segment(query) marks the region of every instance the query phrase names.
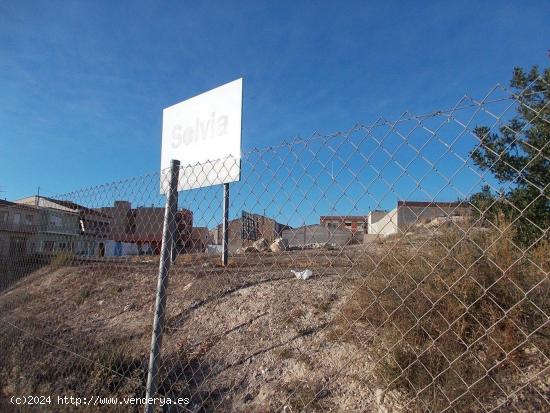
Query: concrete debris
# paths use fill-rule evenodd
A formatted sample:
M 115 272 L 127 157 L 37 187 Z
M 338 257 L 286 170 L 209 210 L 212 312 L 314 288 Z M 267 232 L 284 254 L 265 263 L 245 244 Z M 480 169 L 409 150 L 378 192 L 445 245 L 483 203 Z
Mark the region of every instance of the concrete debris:
M 313 274 L 311 270 L 307 269 L 303 271 L 297 271 L 291 270 L 291 271 L 296 277 L 298 279 L 306 280 L 310 278 Z
M 268 242 L 265 238 L 261 238 L 254 242 L 252 246 L 259 252 L 265 252 L 269 251 L 269 246 Z
M 289 247 L 289 250 L 302 250 L 319 249 L 323 249 L 332 250 L 336 249 L 336 245 L 332 243 L 324 242 L 326 243 L 313 243 L 301 245 L 294 245 Z
M 294 250 L 326 249 L 331 250 L 336 249 L 336 245 L 329 243 L 316 243 L 294 246 L 289 246 L 289 241 L 282 238 L 278 238 L 270 245 L 266 239 L 262 238 L 253 243 L 252 246 L 242 247 L 238 248 L 235 252 L 239 255 L 256 252 L 264 253 L 269 252 L 280 252 Z
M 245 247 L 241 247 L 236 250 L 236 254 L 241 255 L 247 253 L 251 253 L 258 252 L 258 250 L 253 246 L 249 246 Z
M 278 238 L 271 244 L 270 249 L 273 252 L 281 252 L 286 251 L 289 249 L 289 245 L 288 240 L 282 238 Z

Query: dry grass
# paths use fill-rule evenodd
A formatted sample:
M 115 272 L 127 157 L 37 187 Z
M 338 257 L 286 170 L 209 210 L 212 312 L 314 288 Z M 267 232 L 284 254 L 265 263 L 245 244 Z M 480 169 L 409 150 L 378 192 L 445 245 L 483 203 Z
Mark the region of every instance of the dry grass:
M 74 258 L 74 256 L 71 252 L 67 251 L 58 251 L 52 259 L 50 265 L 54 268 L 58 268 L 70 265 L 72 262 Z
M 459 410 L 476 411 L 481 406 L 493 406 L 509 392 L 517 390 L 522 382 L 521 376 L 529 367 L 548 360 L 550 349 L 548 317 L 550 307 L 548 271 L 550 267 L 550 247 L 545 242 L 525 252 L 514 244 L 514 230 L 502 221 L 497 231 L 485 232 L 473 228 L 452 226 L 440 232 L 421 248 L 413 248 L 408 239 L 396 240 L 390 247 L 392 252 L 368 263 L 365 280 L 357 284 L 356 291 L 342 309 L 345 326 L 340 326 L 341 334 L 347 329 L 347 339 L 358 338 L 360 331 L 350 331 L 349 325 L 362 326 L 371 332 L 376 363 L 375 374 L 380 386 L 386 389 L 396 389 L 409 394 L 409 407 L 439 412 L 449 407 Z
M 325 406 L 324 400 L 329 394 L 321 382 L 295 380 L 288 383 L 284 386 L 284 389 L 288 395 L 287 405 L 292 412 L 322 412 L 328 410 Z

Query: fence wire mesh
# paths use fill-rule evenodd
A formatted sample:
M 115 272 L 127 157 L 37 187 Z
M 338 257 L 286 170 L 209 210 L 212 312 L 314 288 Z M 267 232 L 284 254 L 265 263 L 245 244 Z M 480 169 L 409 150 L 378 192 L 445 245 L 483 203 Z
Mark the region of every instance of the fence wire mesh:
M 158 357 L 154 410 L 171 412 L 228 411 L 383 411 L 544 411 L 550 409 L 549 248 L 550 199 L 549 176 L 550 109 L 548 84 L 540 77 L 518 92 L 497 85 L 480 101 L 465 96 L 453 108 L 424 115 L 405 113 L 394 122 L 383 119 L 331 135 L 316 135 L 243 154 L 241 181 L 230 184 L 228 237 L 229 263 L 221 265 L 223 188 L 218 185 L 181 192 L 173 217 L 176 221 L 161 353 Z M 14 202 L 0 201 L 0 357 L 1 411 L 14 410 L 13 397 L 36 395 L 40 410 L 73 411 L 77 408 L 105 411 L 143 411 L 145 393 L 166 201 L 159 189 L 166 174 L 156 173 L 58 195 L 29 197 Z M 180 176 L 191 184 L 209 179 L 213 172 L 209 164 L 181 167 Z M 214 170 L 217 179 L 228 171 Z

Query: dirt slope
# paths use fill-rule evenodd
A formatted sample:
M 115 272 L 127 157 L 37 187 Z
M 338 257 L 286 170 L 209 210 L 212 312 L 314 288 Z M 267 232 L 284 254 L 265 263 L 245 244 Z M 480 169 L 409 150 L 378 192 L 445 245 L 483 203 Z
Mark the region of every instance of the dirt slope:
M 161 393 L 191 398 L 190 410 L 243 411 L 286 411 L 339 409 L 365 411 L 372 401 L 372 388 L 364 374 L 368 358 L 353 345 L 338 339 L 330 325 L 351 285 L 350 280 L 361 275 L 347 265 L 345 254 L 323 250 L 241 258 L 228 269 L 220 268 L 216 260 L 204 257 L 181 258 L 171 273 L 168 301 L 167 326 L 163 349 Z M 110 395 L 142 395 L 145 369 L 150 341 L 157 262 L 94 263 L 55 269 L 46 267 L 36 272 L 0 296 L 0 307 L 3 321 L 1 345 L 5 349 L 1 382 L 4 395 L 27 393 L 56 394 L 85 394 L 97 392 Z M 313 269 L 314 277 L 306 281 L 296 279 L 289 269 Z

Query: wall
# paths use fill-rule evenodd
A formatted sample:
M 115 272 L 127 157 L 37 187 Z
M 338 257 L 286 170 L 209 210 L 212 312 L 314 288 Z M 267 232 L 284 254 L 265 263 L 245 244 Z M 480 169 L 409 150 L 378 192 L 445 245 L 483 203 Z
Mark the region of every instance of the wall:
M 398 216 L 399 230 L 404 233 L 405 233 L 412 227 L 419 224 L 426 223 L 438 217 L 447 217 L 459 215 L 464 216 L 470 214 L 470 209 L 465 204 L 455 203 L 426 203 L 418 202 L 402 201 L 398 207 L 399 209 Z
M 457 215 L 466 216 L 470 213 L 470 209 L 466 204 L 455 202 L 429 202 L 399 201 L 397 207 L 391 211 L 387 213 L 380 211 L 374 211 L 369 214 L 369 224 L 368 233 L 385 236 L 397 233 L 404 233 L 409 232 L 410 228 L 420 224 L 429 222 L 435 218 L 455 216 Z
M 387 215 L 387 211 L 382 211 L 376 210 L 371 212 L 370 212 L 367 219 L 367 233 L 370 234 L 377 234 L 376 227 L 371 226 Z
M 381 213 L 378 211 L 372 213 L 372 218 L 369 214 L 369 234 L 378 234 L 384 236 L 394 234 L 398 232 L 398 209 L 396 208 L 391 211 L 387 213 Z
M 206 249 L 209 242 L 209 230 L 205 227 L 194 227 L 191 232 L 190 245 L 187 251 L 190 252 L 205 252 Z
M 320 243 L 333 243 L 341 246 L 350 244 L 352 239 L 352 232 L 344 229 L 338 229 L 330 230 L 324 226 L 319 224 L 320 225 L 313 225 L 305 226 L 293 229 L 287 229 L 282 231 L 282 238 L 287 240 L 291 246 L 299 246 L 307 244 Z

